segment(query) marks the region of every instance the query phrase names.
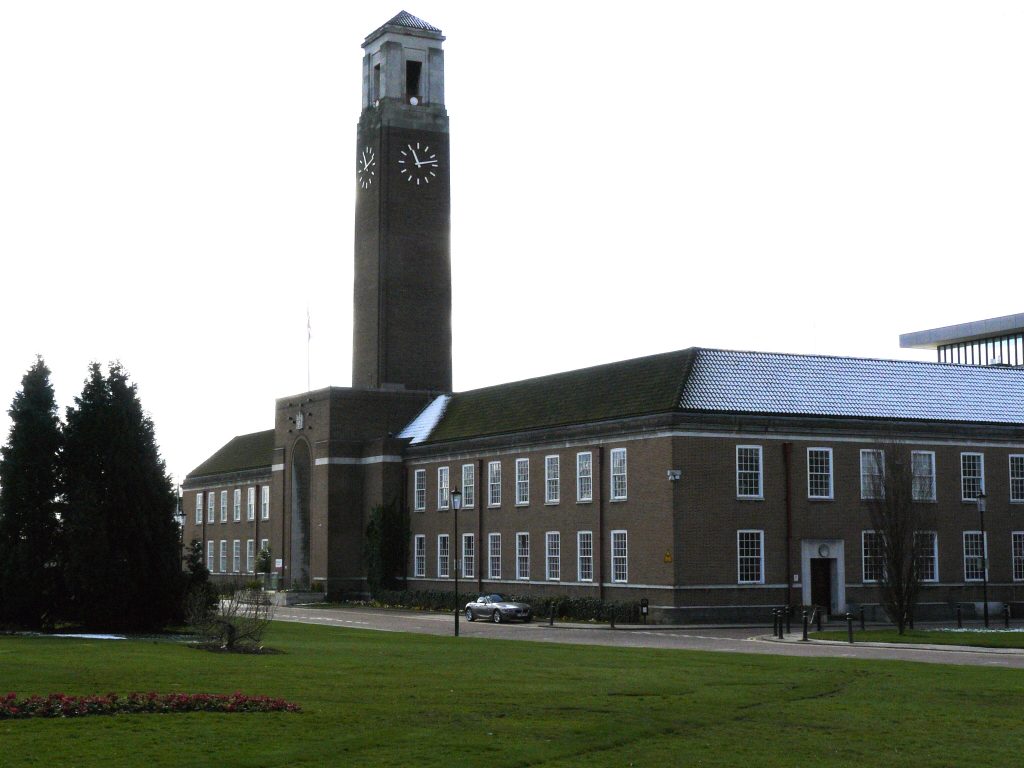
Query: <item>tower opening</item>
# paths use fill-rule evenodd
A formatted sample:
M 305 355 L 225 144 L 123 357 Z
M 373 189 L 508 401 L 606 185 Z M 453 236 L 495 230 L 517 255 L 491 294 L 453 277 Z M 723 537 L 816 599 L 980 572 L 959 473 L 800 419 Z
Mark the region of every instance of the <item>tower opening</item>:
M 372 83 L 371 88 L 370 103 L 375 104 L 380 98 L 381 72 L 380 64 L 378 64 L 373 67 Z
M 406 100 L 414 104 L 422 102 L 420 86 L 422 66 L 422 62 L 410 60 L 406 62 Z

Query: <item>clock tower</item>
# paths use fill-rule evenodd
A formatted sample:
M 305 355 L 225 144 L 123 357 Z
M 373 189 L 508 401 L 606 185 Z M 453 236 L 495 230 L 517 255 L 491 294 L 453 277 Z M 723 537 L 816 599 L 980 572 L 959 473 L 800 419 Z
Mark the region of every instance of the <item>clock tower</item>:
M 448 118 L 444 101 L 444 74 L 441 30 L 403 11 L 366 37 L 363 46 L 362 110 L 358 126 L 354 182 L 356 187 L 353 388 L 452 391 L 449 146 Z

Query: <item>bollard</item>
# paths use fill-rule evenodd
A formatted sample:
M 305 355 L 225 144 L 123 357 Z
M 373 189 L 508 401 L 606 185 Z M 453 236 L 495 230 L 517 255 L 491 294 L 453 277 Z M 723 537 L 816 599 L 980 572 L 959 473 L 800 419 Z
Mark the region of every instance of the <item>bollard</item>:
M 783 616 L 783 611 L 780 607 L 778 617 L 778 639 L 784 639 L 784 630 L 785 628 Z
M 854 642 L 853 627 L 853 617 L 851 613 L 847 612 L 846 617 L 848 632 L 848 642 L 852 644 Z
M 808 614 L 806 608 L 802 612 L 802 622 L 803 628 L 802 637 L 802 641 L 808 641 Z
M 962 615 L 962 608 L 958 603 L 956 610 L 957 628 L 962 629 L 963 628 Z
M 777 608 L 773 608 L 772 611 L 773 626 L 772 627 L 772 637 L 777 636 L 778 632 L 778 621 L 779 621 Z
M 861 631 L 865 631 L 865 608 L 861 604 L 859 614 L 860 612 L 860 625 Z
M 814 607 L 817 630 L 818 632 L 822 632 L 822 613 L 821 609 L 817 606 Z
M 553 626 L 555 610 L 554 605 L 554 601 L 550 602 L 549 617 L 549 626 Z
M 791 631 L 791 607 L 787 605 L 783 610 L 785 611 L 785 630 L 788 635 Z
M 1010 608 L 1008 603 L 1004 603 L 1003 614 L 1004 622 L 1004 626 L 1006 629 L 1010 629 Z
M 615 617 L 616 611 L 614 607 L 612 607 L 611 612 L 610 629 L 615 629 Z

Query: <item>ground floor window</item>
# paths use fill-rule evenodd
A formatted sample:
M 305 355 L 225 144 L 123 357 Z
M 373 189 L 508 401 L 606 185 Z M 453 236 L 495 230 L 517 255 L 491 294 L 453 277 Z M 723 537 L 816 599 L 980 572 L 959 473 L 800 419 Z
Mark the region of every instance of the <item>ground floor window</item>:
M 488 578 L 494 580 L 501 579 L 501 537 L 500 533 L 490 533 L 488 539 Z
M 426 572 L 426 562 L 425 539 L 425 535 L 416 535 L 414 538 L 414 576 L 419 577 L 424 577 Z
M 528 580 L 530 573 L 530 557 L 529 534 L 524 532 L 516 533 L 516 578 L 522 580 Z
M 920 582 L 938 582 L 937 557 L 937 533 L 928 531 L 917 531 L 915 535 L 915 564 Z
M 440 534 L 437 540 L 437 576 L 440 578 L 449 578 L 449 536 L 446 534 Z
M 232 545 L 232 573 L 240 573 L 241 565 L 241 540 L 233 540 Z
M 763 539 L 764 535 L 762 530 L 739 530 L 737 534 L 738 583 L 746 584 L 764 583 L 763 550 Z
M 215 540 L 207 540 L 206 559 L 206 564 L 207 570 L 211 573 L 215 571 Z
M 593 581 L 593 539 L 592 532 L 588 531 L 580 531 L 577 535 L 578 575 L 578 581 Z
M 1014 581 L 1024 581 L 1024 532 L 1012 532 L 1012 572 Z
M 255 540 L 249 538 L 246 542 L 246 571 L 251 574 L 255 572 Z
M 881 534 L 876 531 L 862 531 L 862 582 L 867 583 L 873 583 L 878 581 L 882 578 L 884 562 Z
M 226 574 L 228 565 L 227 560 L 227 540 L 221 540 L 219 544 L 219 571 Z
M 986 561 L 986 543 L 984 534 L 979 531 L 964 531 L 963 536 L 964 564 L 964 581 L 982 581 L 987 574 Z
M 560 580 L 560 532 L 548 532 L 545 534 L 546 544 L 546 580 Z
M 472 578 L 475 576 L 475 543 L 473 534 L 464 534 L 462 538 L 462 568 L 461 572 L 463 577 Z
M 625 530 L 611 531 L 611 552 L 612 582 L 623 583 L 628 582 L 628 557 L 627 534 Z

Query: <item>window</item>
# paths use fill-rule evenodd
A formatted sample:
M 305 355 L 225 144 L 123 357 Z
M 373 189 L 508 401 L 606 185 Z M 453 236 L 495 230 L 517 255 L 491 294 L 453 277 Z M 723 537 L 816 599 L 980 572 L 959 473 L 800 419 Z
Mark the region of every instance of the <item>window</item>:
M 547 580 L 560 580 L 560 532 L 548 532 L 545 534 L 546 552 L 546 565 L 545 572 Z
M 522 580 L 529 579 L 530 559 L 529 534 L 521 532 L 516 534 L 516 578 Z
M 593 498 L 592 473 L 592 455 L 590 451 L 578 453 L 576 459 L 576 470 L 577 502 L 590 502 Z
M 1009 455 L 1009 462 L 1010 503 L 1024 503 L 1024 455 Z
M 763 498 L 762 472 L 762 446 L 738 445 L 736 449 L 736 473 L 737 497 L 758 499 Z
M 201 525 L 203 522 L 203 504 L 204 494 L 201 492 L 196 494 L 195 523 L 197 525 Z
M 876 449 L 861 449 L 860 454 L 861 498 L 868 500 L 884 498 L 884 451 Z
M 449 536 L 446 534 L 440 534 L 437 540 L 437 576 L 440 578 L 449 578 Z
M 501 505 L 501 465 L 499 461 L 494 461 L 488 463 L 488 505 L 493 508 Z
M 232 573 L 240 573 L 241 563 L 241 541 L 236 539 L 232 543 Z
M 560 500 L 560 460 L 558 455 L 554 455 L 545 457 L 545 503 L 550 504 L 557 504 Z
M 421 511 L 425 510 L 426 504 L 426 488 L 425 469 L 417 469 L 414 473 L 414 510 Z
M 211 524 L 215 522 L 215 492 L 210 491 L 207 496 L 208 501 L 207 506 L 207 522 Z
M 269 557 L 270 551 L 269 539 L 264 538 L 260 540 L 260 552 L 267 552 Z
M 588 582 L 593 580 L 593 539 L 592 532 L 588 531 L 579 531 L 577 537 L 578 581 Z
M 488 539 L 488 578 L 496 580 L 501 578 L 501 537 L 500 533 L 490 533 Z
M 419 577 L 424 577 L 426 573 L 426 568 L 425 535 L 416 535 L 414 538 L 414 576 Z
M 625 448 L 617 448 L 610 451 L 611 473 L 611 500 L 625 500 L 627 497 L 627 454 Z
M 234 522 L 239 522 L 241 519 L 241 488 L 236 488 L 233 492 L 232 518 Z
M 437 498 L 438 509 L 449 509 L 449 467 L 438 467 L 438 500 Z
M 515 493 L 515 504 L 519 506 L 529 505 L 529 459 L 525 458 L 518 458 L 515 463 L 516 476 Z
M 1024 581 L 1024 532 L 1012 532 L 1012 572 L 1014 581 Z
M 251 574 L 255 572 L 255 540 L 251 539 L 246 539 L 246 572 Z
M 982 581 L 987 575 L 986 559 L 987 551 L 987 544 L 986 537 L 979 531 L 964 531 L 963 536 L 964 562 L 964 581 Z
M 270 516 L 270 487 L 265 485 L 261 487 L 261 520 L 268 520 Z
M 983 459 L 983 453 L 961 453 L 961 475 L 962 501 L 973 501 L 984 492 L 984 483 L 983 476 L 984 472 Z
M 468 533 L 462 535 L 462 564 L 461 575 L 466 578 L 473 578 L 475 575 L 475 542 L 473 534 Z
M 738 584 L 759 584 L 764 583 L 763 543 L 764 534 L 762 530 L 738 530 L 737 534 Z
M 227 491 L 220 491 L 220 523 L 227 523 L 227 506 L 228 508 L 227 499 Z
M 222 574 L 227 572 L 227 540 L 220 540 L 219 547 L 219 570 Z
M 862 582 L 867 583 L 878 582 L 882 577 L 884 569 L 884 560 L 881 533 L 873 530 L 862 531 Z
M 624 530 L 613 530 L 611 533 L 611 553 L 612 581 L 618 583 L 623 583 L 628 582 L 628 559 L 627 532 Z
M 832 452 L 831 448 L 807 448 L 808 498 L 813 499 L 833 499 Z
M 915 565 L 919 580 L 923 582 L 938 582 L 937 559 L 937 533 L 927 531 L 916 531 L 914 535 L 915 549 Z
M 464 464 L 462 468 L 462 487 L 463 507 L 468 508 L 473 507 L 475 503 L 475 464 Z
M 912 465 L 912 496 L 914 501 L 936 501 L 935 464 L 935 453 L 928 451 L 912 451 L 911 455 Z
M 247 492 L 246 518 L 249 522 L 255 520 L 256 496 L 256 487 L 248 487 Z
M 207 540 L 206 561 L 206 566 L 209 572 L 214 573 L 216 565 L 215 560 L 215 540 Z

